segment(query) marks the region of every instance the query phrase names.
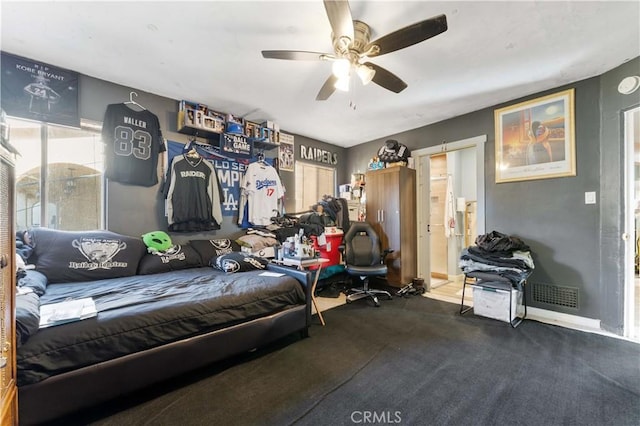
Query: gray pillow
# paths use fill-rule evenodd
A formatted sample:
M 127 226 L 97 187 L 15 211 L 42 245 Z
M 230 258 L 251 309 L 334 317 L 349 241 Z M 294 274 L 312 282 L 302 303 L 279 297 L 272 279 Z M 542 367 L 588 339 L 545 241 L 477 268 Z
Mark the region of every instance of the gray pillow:
M 40 272 L 33 270 L 26 270 L 23 276 L 19 278 L 17 283 L 18 287 L 29 288 L 39 296 L 41 296 L 45 293 L 47 285 L 47 277 Z
M 234 252 L 232 253 L 224 254 L 214 258 L 210 262 L 211 266 L 224 272 L 232 273 L 266 269 L 269 262 L 263 258 L 240 252 Z
M 40 306 L 40 298 L 35 292 L 28 292 L 30 293 L 16 295 L 16 344 L 18 347 L 25 343 L 29 338 L 29 337 L 37 332 L 39 328 L 40 318 L 40 314 L 39 310 Z

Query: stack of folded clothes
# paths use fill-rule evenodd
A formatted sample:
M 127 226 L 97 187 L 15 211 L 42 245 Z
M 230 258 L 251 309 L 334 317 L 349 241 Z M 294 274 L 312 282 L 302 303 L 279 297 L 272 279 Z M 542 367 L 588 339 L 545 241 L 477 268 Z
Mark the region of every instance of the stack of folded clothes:
M 463 249 L 459 262 L 459 266 L 467 277 L 472 277 L 482 281 L 509 283 L 521 291 L 522 285 L 534 268 L 534 263 L 528 246 L 518 237 L 510 236 L 496 231 L 478 236 L 475 241 L 476 245 Z

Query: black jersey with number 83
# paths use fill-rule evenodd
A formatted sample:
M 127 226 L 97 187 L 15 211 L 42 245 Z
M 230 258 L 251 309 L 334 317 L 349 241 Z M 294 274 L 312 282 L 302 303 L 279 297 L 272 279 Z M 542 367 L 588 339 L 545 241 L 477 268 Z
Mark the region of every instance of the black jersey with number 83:
M 166 149 L 162 136 L 158 117 L 154 114 L 147 110 L 136 111 L 130 108 L 124 103 L 108 105 L 104 117 L 102 132 L 102 136 L 105 147 L 106 177 L 111 180 L 126 184 L 145 186 L 152 186 L 158 183 L 157 168 L 158 154 Z

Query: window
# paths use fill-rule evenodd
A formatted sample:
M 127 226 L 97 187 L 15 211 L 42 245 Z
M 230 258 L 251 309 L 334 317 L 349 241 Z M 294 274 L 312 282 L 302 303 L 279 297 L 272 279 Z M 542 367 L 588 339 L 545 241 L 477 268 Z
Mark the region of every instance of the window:
M 20 153 L 16 161 L 16 230 L 23 230 L 37 226 L 66 230 L 78 230 L 101 229 L 103 225 L 103 195 L 104 181 L 103 146 L 98 128 L 78 129 L 10 118 L 8 122 L 10 126 L 10 140 Z
M 295 211 L 298 212 L 309 210 L 311 206 L 317 203 L 325 195 L 335 196 L 335 169 L 305 163 L 298 161 L 295 164 L 295 185 L 296 190 L 295 207 Z

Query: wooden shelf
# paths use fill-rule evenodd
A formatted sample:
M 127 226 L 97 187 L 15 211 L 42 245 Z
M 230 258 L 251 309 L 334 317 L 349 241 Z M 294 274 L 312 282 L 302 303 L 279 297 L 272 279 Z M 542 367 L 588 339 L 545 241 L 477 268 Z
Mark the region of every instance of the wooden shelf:
M 178 129 L 178 133 L 190 135 L 198 137 L 202 137 L 208 139 L 213 139 L 219 141 L 221 134 L 204 129 L 196 127 L 187 126 L 183 126 Z
M 269 142 L 264 138 L 248 138 L 248 139 L 253 145 L 253 149 L 271 150 L 279 147 L 279 144 Z

